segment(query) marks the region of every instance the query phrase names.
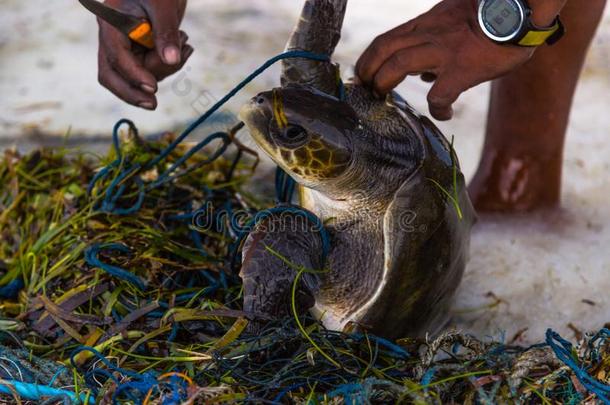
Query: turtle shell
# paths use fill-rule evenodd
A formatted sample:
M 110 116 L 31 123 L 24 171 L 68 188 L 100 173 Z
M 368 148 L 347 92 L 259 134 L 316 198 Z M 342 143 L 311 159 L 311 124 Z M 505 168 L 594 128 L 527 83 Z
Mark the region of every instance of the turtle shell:
M 384 273 L 373 300 L 355 314 L 354 321 L 383 336 L 415 336 L 438 331 L 448 320 L 450 302 L 461 280 L 468 257 L 471 227 L 475 221 L 476 216 L 466 190 L 464 178 L 452 148 L 441 133 L 428 118 L 419 116 L 421 138 L 424 148 L 424 154 L 420 168 L 402 184 L 395 194 L 384 217 Z
M 386 337 L 416 336 L 437 331 L 447 321 L 450 302 L 462 277 L 468 254 L 471 228 L 475 220 L 475 214 L 466 190 L 465 182 L 452 146 L 429 119 L 417 113 L 397 95 L 393 93 L 391 105 L 405 114 L 396 115 L 390 109 L 384 110 L 384 121 L 378 126 L 386 131 L 369 134 L 376 139 L 383 136 L 396 138 L 397 129 L 402 129 L 402 136 L 405 140 L 405 153 L 414 163 L 414 168 L 402 178 L 385 179 L 377 177 L 380 168 L 362 162 L 369 172 L 372 184 L 369 191 L 372 201 L 384 202 L 379 182 L 397 182 L 383 212 L 358 218 L 352 223 L 338 227 L 329 219 L 338 212 L 329 209 L 330 202 L 306 189 L 302 190 L 302 205 L 327 221 L 333 236 L 333 246 L 328 265 L 330 274 L 322 276 L 313 311 L 329 329 L 343 329 L 351 323 L 358 327 Z M 357 96 L 350 100 L 359 114 L 371 116 L 369 104 L 365 106 Z M 364 90 L 350 87 L 350 93 L 360 93 Z M 388 130 L 387 121 L 396 125 Z M 354 208 L 348 206 L 339 210 L 348 211 Z

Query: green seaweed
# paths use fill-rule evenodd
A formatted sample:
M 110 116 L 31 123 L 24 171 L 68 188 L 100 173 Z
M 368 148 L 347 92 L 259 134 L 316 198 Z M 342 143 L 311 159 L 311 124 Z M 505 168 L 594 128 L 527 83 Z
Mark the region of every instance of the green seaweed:
M 13 280 L 22 279 L 25 287 L 13 298 L 0 298 L 0 336 L 4 345 L 27 352 L 30 370 L 38 373 L 37 358 L 68 367 L 70 378 L 59 378 L 56 383 L 79 394 L 94 395 L 85 374 L 92 370 L 106 368 L 92 352 L 82 351 L 70 361 L 73 350 L 84 345 L 91 346 L 119 367 L 140 373 L 155 372 L 160 384 L 177 377 L 186 384 L 189 399 L 184 403 L 212 403 L 278 401 L 285 403 L 389 403 L 484 403 L 490 395 L 496 403 L 584 403 L 590 397 L 574 384 L 572 371 L 558 365 L 549 365 L 544 356 L 531 360 L 532 368 L 519 380 L 510 380 L 523 356 L 534 356 L 533 350 L 468 338 L 450 331 L 433 340 L 402 339 L 390 345 L 367 333 L 357 335 L 328 331 L 316 320 L 296 312 L 295 293 L 302 274 L 307 271 L 276 251 L 269 250 L 296 271 L 291 293 L 292 317 L 272 322 L 256 336 L 245 330 L 248 316 L 241 308 L 242 289 L 237 273 L 226 273 L 227 283 L 215 285 L 211 280 L 219 280 L 230 252 L 233 235 L 225 228 L 201 230 L 188 221 L 171 219 L 205 204 L 205 189 L 217 191 L 211 201 L 216 209 L 228 204 L 245 211 L 270 207 L 273 199 L 257 194 L 251 179 L 258 158 L 244 158 L 236 165 L 233 177 L 227 180 L 238 145 L 223 157 L 201 166 L 210 151 L 197 153 L 182 170 L 183 175 L 147 193 L 142 209 L 131 216 L 112 215 L 95 209 L 112 176 L 95 187 L 90 197 L 86 188 L 98 169 L 116 158 L 114 151 L 100 157 L 63 149 L 41 149 L 23 155 L 8 149 L 0 161 L 0 287 L 7 287 Z M 91 244 L 115 242 L 128 246 L 130 253 L 118 255 L 101 250 L 100 260 L 128 270 L 148 283 L 144 291 L 85 262 L 84 253 Z M 596 349 L 597 357 L 583 344 L 573 354 L 600 382 L 610 379 L 610 346 L 606 340 Z M 147 161 L 172 140 L 171 135 L 147 143 L 132 135 L 122 146 L 123 159 Z M 118 385 L 109 379 L 98 386 L 97 401 L 107 404 Z M 128 206 L 136 198 L 130 182 L 125 180 L 126 190 L 120 202 Z M 147 391 L 143 403 L 161 403 L 164 391 Z M 451 191 L 441 189 L 458 211 L 455 173 Z M 182 146 L 169 156 L 169 165 L 185 153 L 188 148 Z M 421 380 L 433 368 L 434 378 L 426 385 Z M 154 178 L 166 165 L 145 173 Z M 197 246 L 191 236 L 196 231 L 203 245 Z M 6 402 L 17 403 L 16 398 L 1 396 Z M 135 403 L 125 397 L 121 403 Z

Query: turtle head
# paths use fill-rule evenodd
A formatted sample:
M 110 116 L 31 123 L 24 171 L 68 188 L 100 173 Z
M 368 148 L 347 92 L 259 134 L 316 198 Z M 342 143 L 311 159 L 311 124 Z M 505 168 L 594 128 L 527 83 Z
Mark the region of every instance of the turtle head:
M 255 141 L 275 162 L 298 182 L 308 187 L 318 189 L 342 177 L 352 164 L 353 151 L 352 133 L 358 128 L 358 118 L 351 107 L 335 98 L 313 89 L 294 85 L 260 93 L 241 109 L 240 117 L 247 125 Z

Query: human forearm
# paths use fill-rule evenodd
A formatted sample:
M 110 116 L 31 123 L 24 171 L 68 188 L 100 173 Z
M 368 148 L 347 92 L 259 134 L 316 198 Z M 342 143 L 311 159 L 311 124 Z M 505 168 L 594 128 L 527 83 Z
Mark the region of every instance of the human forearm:
M 533 47 L 506 46 L 495 43 L 485 36 L 476 22 L 477 0 L 445 0 L 440 2 L 428 12 L 376 38 L 362 55 L 356 66 L 356 74 L 365 85 L 369 85 L 379 94 L 386 94 L 409 75 L 422 75 L 435 81 L 428 94 L 428 102 L 432 116 L 440 120 L 450 119 L 452 115 L 451 106 L 462 92 L 480 83 L 494 79 L 507 73 L 529 59 L 534 51 Z
M 477 11 L 480 0 L 443 0 L 426 13 L 376 38 L 362 55 L 356 66 L 356 73 L 363 83 L 370 86 L 379 94 L 386 94 L 409 75 L 422 75 L 422 79 L 431 79 L 435 82 L 428 95 L 428 100 L 431 114 L 438 119 L 448 119 L 452 116 L 451 105 L 462 92 L 475 85 L 500 77 L 526 62 L 534 54 L 535 47 L 498 44 L 485 35 L 477 23 Z M 568 0 L 527 0 L 529 6 L 532 10 L 532 23 L 541 28 L 550 27 Z

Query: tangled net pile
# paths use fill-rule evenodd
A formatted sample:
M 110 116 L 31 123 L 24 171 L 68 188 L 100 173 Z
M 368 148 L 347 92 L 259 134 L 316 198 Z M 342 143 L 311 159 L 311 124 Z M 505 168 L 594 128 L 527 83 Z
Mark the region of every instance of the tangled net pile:
M 241 309 L 241 287 L 238 272 L 239 244 L 244 232 L 226 213 L 246 212 L 245 222 L 250 223 L 257 213 L 274 205 L 270 199 L 258 199 L 249 186 L 258 160 L 256 154 L 235 140 L 241 124 L 227 132 L 214 134 L 192 148 L 178 143 L 183 140 L 170 134 L 148 142 L 140 138 L 131 122 L 121 121 L 128 129 L 106 157 L 94 158 L 82 153 L 42 149 L 23 156 L 7 150 L 0 164 L 0 395 L 9 403 L 80 403 L 179 404 L 236 402 L 271 403 L 451 403 L 584 403 L 592 400 L 608 403 L 610 395 L 610 330 L 604 329 L 573 346 L 549 329 L 546 343 L 524 348 L 448 332 L 432 340 L 404 339 L 393 342 L 371 335 L 328 331 L 315 320 L 288 318 L 271 324 L 256 336 L 246 333 L 247 315 Z M 287 200 L 289 186 L 279 176 L 278 198 Z

